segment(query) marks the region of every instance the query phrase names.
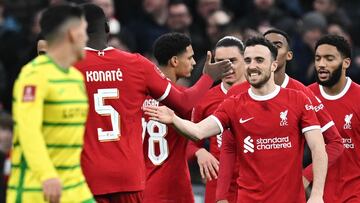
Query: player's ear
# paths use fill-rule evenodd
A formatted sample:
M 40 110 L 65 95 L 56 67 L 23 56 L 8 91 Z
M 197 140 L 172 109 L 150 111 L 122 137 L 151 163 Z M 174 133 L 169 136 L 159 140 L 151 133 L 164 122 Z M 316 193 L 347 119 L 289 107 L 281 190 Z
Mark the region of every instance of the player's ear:
M 274 72 L 275 72 L 278 67 L 278 63 L 277 60 L 273 60 L 275 61 L 272 61 L 271 66 L 271 71 Z
M 171 57 L 171 59 L 169 61 L 170 64 L 169 65 L 173 66 L 171 67 L 176 67 L 177 66 L 179 62 L 177 56 L 175 56 Z
M 345 58 L 344 60 L 343 58 L 342 67 L 343 69 L 347 69 L 350 65 L 351 63 L 351 59 L 349 58 Z
M 291 61 L 293 58 L 293 52 L 289 50 L 288 52 L 287 50 L 286 61 Z

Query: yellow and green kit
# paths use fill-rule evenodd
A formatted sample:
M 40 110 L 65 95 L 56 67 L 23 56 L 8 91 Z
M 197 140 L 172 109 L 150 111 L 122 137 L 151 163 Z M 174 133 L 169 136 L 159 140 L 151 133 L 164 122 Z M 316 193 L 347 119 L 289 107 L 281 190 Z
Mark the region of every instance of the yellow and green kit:
M 85 91 L 83 77 L 81 73 L 73 67 L 65 69 L 60 67 L 48 56 L 43 55 L 36 58 L 23 67 L 19 76 L 15 83 L 13 94 L 13 117 L 15 121 L 13 147 L 11 153 L 11 159 L 12 167 L 7 192 L 7 202 L 45 202 L 42 190 L 42 182 L 50 178 L 60 178 L 62 185 L 61 202 L 94 202 L 92 195 L 85 181 L 80 165 L 80 156 L 83 144 L 84 128 L 87 116 L 88 106 L 87 96 Z

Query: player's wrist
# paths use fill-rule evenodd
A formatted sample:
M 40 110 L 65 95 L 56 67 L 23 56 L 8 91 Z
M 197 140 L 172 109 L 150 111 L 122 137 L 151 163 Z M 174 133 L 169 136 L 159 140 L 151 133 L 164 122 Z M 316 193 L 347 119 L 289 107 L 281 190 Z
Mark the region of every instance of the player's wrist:
M 198 159 L 198 155 L 199 156 L 205 151 L 207 150 L 203 148 L 199 148 L 195 153 L 195 155 Z

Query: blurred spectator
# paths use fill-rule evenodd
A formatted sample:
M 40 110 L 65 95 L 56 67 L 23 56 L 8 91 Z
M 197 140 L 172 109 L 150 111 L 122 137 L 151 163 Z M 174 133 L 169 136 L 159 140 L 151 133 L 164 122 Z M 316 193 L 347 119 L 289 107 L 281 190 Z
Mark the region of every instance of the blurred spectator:
M 161 35 L 166 33 L 170 30 L 166 26 L 166 22 L 168 15 L 168 0 L 143 0 L 142 5 L 144 13 L 136 19 L 135 19 L 129 24 L 129 28 L 135 36 L 136 41 L 137 45 L 137 51 L 146 56 L 150 56 L 152 51 L 152 45 L 155 40 Z
M 308 85 L 315 81 L 314 62 L 314 48 L 316 43 L 322 36 L 326 32 L 327 24 L 325 17 L 321 14 L 317 12 L 310 12 L 303 16 L 303 17 L 299 22 L 299 32 L 300 36 L 297 36 L 294 41 L 294 45 L 293 49 L 294 55 L 294 61 L 296 65 L 294 72 L 295 73 L 294 78 L 302 82 L 303 84 Z
M 24 44 L 24 37 L 21 31 L 21 27 L 15 20 L 11 15 L 6 15 L 7 3 L 6 5 L 4 0 L 0 0 L 0 58 L 0 62 L 2 62 L 5 73 L 7 80 L 5 81 L 7 89 L 2 93 L 2 100 L 3 108 L 7 111 L 11 111 L 11 93 L 13 81 L 15 80 L 17 74 L 20 67 L 19 62 L 21 58 L 21 52 L 27 49 L 26 44 Z
M 332 23 L 328 25 L 327 32 L 330 34 L 338 35 L 343 37 L 348 41 L 351 46 L 352 50 L 352 60 L 350 66 L 347 70 L 347 76 L 350 76 L 351 79 L 357 83 L 360 84 L 360 48 L 355 45 L 354 44 L 348 29 L 346 29 L 343 25 L 336 23 Z
M 293 33 L 292 28 L 293 30 L 293 25 L 295 21 L 287 14 L 283 11 L 276 7 L 275 0 L 253 0 L 252 3 L 253 3 L 251 11 L 247 16 L 240 20 L 241 25 L 246 28 L 250 28 L 261 33 L 265 32 L 272 27 L 276 27 L 288 33 Z
M 112 34 L 116 34 L 120 32 L 120 26 L 121 28 L 120 22 L 116 19 L 114 15 L 115 15 L 114 3 L 113 0 L 91 0 L 92 3 L 97 5 L 102 8 L 108 21 L 110 32 Z
M 0 111 L 0 202 L 5 202 L 6 183 L 5 176 L 9 174 L 5 174 L 5 168 L 6 158 L 8 154 L 12 144 L 12 133 L 13 121 L 10 114 Z
M 322 14 L 326 17 L 328 23 L 335 22 L 337 22 L 345 26 L 350 26 L 351 24 L 351 22 L 349 18 L 344 11 L 344 10 L 339 7 L 339 0 L 314 0 L 313 4 L 314 10 Z
M 192 17 L 186 4 L 180 1 L 174 1 L 169 4 L 168 9 L 168 14 L 167 25 L 169 29 L 173 32 L 177 32 L 185 34 L 189 36 L 190 36 L 190 26 L 192 23 Z
M 210 41 L 211 48 L 213 48 L 218 41 L 219 40 L 223 37 L 225 28 L 229 25 L 232 19 L 232 16 L 228 13 L 223 10 L 216 10 L 218 11 L 214 11 L 207 19 L 207 25 L 206 32 L 208 37 Z

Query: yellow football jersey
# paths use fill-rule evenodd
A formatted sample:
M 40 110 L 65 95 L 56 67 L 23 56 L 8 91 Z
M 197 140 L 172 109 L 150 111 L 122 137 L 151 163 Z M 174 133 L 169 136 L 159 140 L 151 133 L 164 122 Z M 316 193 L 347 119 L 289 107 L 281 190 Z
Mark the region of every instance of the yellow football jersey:
M 38 57 L 23 67 L 19 76 L 15 83 L 13 94 L 13 116 L 15 121 L 13 147 L 11 153 L 11 162 L 12 164 L 10 178 L 8 185 L 7 196 L 7 202 L 44 202 L 42 190 L 42 182 L 47 179 L 52 178 L 60 178 L 63 187 L 61 198 L 61 202 L 82 202 L 93 201 L 92 195 L 85 181 L 80 165 L 80 155 L 83 143 L 84 127 L 87 118 L 88 104 L 87 97 L 84 86 L 83 77 L 81 73 L 73 67 L 66 69 L 59 67 L 52 61 L 50 57 L 44 55 Z

